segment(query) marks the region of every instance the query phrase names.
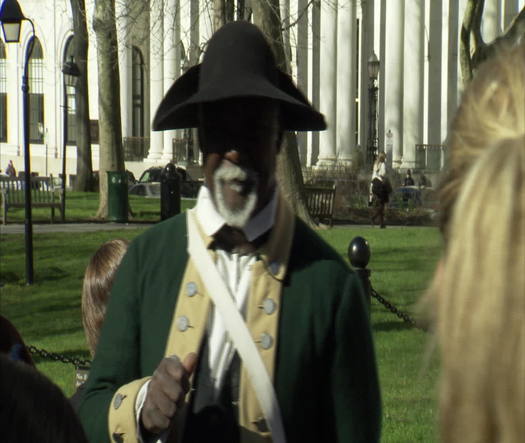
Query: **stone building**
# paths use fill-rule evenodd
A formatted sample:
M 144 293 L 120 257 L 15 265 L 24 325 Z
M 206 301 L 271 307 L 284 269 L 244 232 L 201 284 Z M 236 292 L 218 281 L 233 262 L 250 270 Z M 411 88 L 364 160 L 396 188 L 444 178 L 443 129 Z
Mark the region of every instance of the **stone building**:
M 313 103 L 325 114 L 330 129 L 319 134 L 298 134 L 300 157 L 304 167 L 330 167 L 350 164 L 370 150 L 372 144 L 385 153 L 392 168 L 438 170 L 444 163 L 444 142 L 449 121 L 455 110 L 461 93 L 461 75 L 459 71 L 459 36 L 466 0 L 327 0 L 310 2 L 306 0 L 281 0 L 284 33 L 294 78 Z M 137 174 L 150 165 L 163 165 L 172 159 L 183 164 L 198 163 L 199 153 L 190 131 L 151 132 L 151 120 L 161 98 L 181 72 L 198 61 L 212 32 L 213 18 L 210 0 L 115 0 L 118 29 L 122 127 L 128 169 Z M 64 125 L 67 125 L 66 155 L 68 174 L 75 174 L 75 98 L 65 86 L 61 67 L 70 57 L 73 34 L 69 0 L 18 0 L 22 10 L 34 23 L 36 36 L 34 49 L 29 65 L 30 107 L 30 134 L 32 169 L 42 175 L 59 175 L 64 153 Z M 4 169 L 11 158 L 18 170 L 23 169 L 23 139 L 21 82 L 24 59 L 31 35 L 30 26 L 23 24 L 20 44 L 0 44 L 0 168 Z M 96 44 L 92 23 L 94 0 L 86 0 L 89 37 L 89 89 L 93 144 L 93 168 L 98 170 L 98 102 Z M 525 5 L 525 0 L 487 0 L 483 23 L 483 36 L 488 42 L 501 33 Z M 377 86 L 377 137 L 370 141 L 369 120 L 370 86 L 367 65 L 373 52 L 380 62 Z

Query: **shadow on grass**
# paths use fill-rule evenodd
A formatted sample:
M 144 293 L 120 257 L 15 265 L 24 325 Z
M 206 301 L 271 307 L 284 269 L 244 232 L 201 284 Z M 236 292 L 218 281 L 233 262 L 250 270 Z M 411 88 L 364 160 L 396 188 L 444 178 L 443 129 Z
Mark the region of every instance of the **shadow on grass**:
M 6 284 L 14 284 L 18 283 L 23 284 L 23 275 L 19 275 L 16 273 L 8 271 L 9 272 L 2 272 L 2 274 L 0 278 L 0 283 L 2 286 Z
M 380 332 L 399 331 L 415 329 L 414 327 L 404 322 L 400 319 L 396 320 L 395 319 L 391 321 L 387 321 L 377 322 L 372 325 L 372 330 Z

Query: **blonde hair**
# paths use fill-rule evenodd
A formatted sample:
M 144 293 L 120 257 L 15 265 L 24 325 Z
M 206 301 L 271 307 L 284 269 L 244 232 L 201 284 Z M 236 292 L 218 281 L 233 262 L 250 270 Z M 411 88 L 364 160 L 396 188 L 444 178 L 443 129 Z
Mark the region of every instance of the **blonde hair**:
M 480 153 L 486 149 L 487 145 L 504 139 L 518 137 L 525 133 L 525 42 L 513 48 L 505 48 L 482 65 L 465 91 L 460 105 L 451 126 L 448 143 L 449 147 L 448 158 L 449 172 L 446 176 L 440 191 L 441 215 L 441 227 L 445 235 L 450 214 L 464 177 L 470 166 Z
M 83 282 L 82 301 L 82 319 L 87 342 L 92 356 L 94 355 L 98 341 L 101 327 L 105 316 L 106 307 L 116 271 L 127 249 L 128 243 L 126 240 L 118 239 L 113 239 L 103 244 L 95 253 L 92 257 L 86 269 Z
M 440 426 L 442 442 L 511 443 L 521 441 L 525 431 L 525 281 L 525 43 L 512 49 L 506 49 L 489 60 L 481 67 L 465 92 L 452 126 L 449 142 L 449 174 L 440 194 L 442 214 L 441 225 L 446 240 L 444 257 L 421 305 L 434 316 L 433 323 L 441 351 L 442 365 L 440 387 Z
M 525 136 L 500 142 L 482 153 L 466 176 L 452 213 L 449 229 L 450 236 L 439 277 L 435 279 L 430 292 L 434 297 L 437 318 L 435 323 L 442 359 L 440 402 L 442 440 L 446 442 L 519 442 L 525 434 L 525 199 Z

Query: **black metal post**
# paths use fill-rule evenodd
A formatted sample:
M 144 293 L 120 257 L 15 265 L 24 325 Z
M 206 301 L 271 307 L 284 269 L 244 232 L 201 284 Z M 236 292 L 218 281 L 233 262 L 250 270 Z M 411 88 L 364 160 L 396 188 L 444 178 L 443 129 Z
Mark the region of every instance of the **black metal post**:
M 371 167 L 374 161 L 378 151 L 377 144 L 377 96 L 378 88 L 376 85 L 376 79 L 370 79 L 369 91 L 369 121 L 368 142 L 367 159 L 367 164 Z
M 168 163 L 162 171 L 161 176 L 161 220 L 164 220 L 181 212 L 181 178 L 173 163 Z
M 358 236 L 352 239 L 348 247 L 347 253 L 350 262 L 355 269 L 355 271 L 360 278 L 363 288 L 365 291 L 369 305 L 371 300 L 372 289 L 370 281 L 370 270 L 366 268 L 369 262 L 371 253 L 370 252 L 370 248 L 367 240 L 362 237 Z
M 33 252 L 32 229 L 31 185 L 31 168 L 30 155 L 29 132 L 29 100 L 28 69 L 29 61 L 33 48 L 35 35 L 33 22 L 29 19 L 25 19 L 31 23 L 33 34 L 26 52 L 24 63 L 24 68 L 22 80 L 23 104 L 24 161 L 25 175 L 25 243 L 26 265 L 26 284 L 29 285 L 33 284 Z

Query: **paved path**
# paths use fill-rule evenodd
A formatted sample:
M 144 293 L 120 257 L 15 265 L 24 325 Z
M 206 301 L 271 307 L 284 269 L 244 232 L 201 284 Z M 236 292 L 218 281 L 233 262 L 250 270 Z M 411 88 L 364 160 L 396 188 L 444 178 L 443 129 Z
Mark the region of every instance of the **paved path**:
M 43 233 L 72 232 L 90 232 L 101 231 L 122 230 L 148 228 L 154 225 L 154 223 L 123 223 L 101 222 L 99 223 L 66 223 L 44 224 L 33 224 L 33 232 L 38 234 Z M 24 234 L 24 224 L 9 224 L 7 225 L 0 225 L 0 234 Z M 343 228 L 373 228 L 369 225 L 359 225 L 344 224 L 332 226 L 334 229 Z M 388 225 L 388 229 L 396 229 L 405 228 L 405 226 L 394 226 Z M 320 229 L 330 229 L 327 225 L 322 225 Z M 375 228 L 380 229 L 376 225 Z
M 33 233 L 79 232 L 86 232 L 133 229 L 148 228 L 154 224 L 138 223 L 118 223 L 106 222 L 104 223 L 67 223 L 45 224 L 33 224 Z M 24 234 L 24 224 L 9 224 L 7 225 L 0 225 L 0 234 Z

